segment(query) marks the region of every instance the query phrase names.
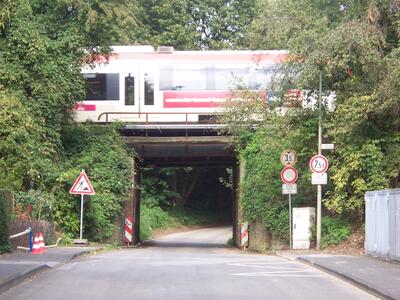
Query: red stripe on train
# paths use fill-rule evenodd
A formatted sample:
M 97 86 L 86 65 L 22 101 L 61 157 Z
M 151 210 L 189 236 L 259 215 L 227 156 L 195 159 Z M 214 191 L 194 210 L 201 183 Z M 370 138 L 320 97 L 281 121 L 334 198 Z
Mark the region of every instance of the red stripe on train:
M 76 103 L 73 108 L 74 110 L 79 111 L 96 111 L 96 105 L 94 104 L 88 104 L 80 103 Z
M 164 104 L 164 108 L 198 108 L 217 107 L 222 106 L 223 99 L 230 97 L 231 93 L 226 91 L 196 91 L 192 92 L 184 91 L 172 91 L 170 92 L 164 92 L 163 95 Z

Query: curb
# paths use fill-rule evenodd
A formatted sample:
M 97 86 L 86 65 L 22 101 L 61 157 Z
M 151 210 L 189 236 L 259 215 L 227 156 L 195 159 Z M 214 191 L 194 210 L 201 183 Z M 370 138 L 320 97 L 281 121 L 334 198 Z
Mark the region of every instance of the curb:
M 93 252 L 99 251 L 104 248 L 100 247 L 99 248 L 88 250 L 84 250 L 80 252 L 76 253 L 51 267 L 45 263 L 41 264 L 30 269 L 26 271 L 22 271 L 7 278 L 2 282 L 0 282 L 0 294 L 17 285 L 22 282 L 26 279 L 32 276 L 49 269 L 54 269 L 62 265 L 67 263 L 80 256 Z
M 13 287 L 20 283 L 29 277 L 51 268 L 47 264 L 42 264 L 34 267 L 26 271 L 22 271 L 8 278 L 3 282 L 0 283 L 0 294 Z
M 326 267 L 305 258 L 299 257 L 296 260 L 321 270 L 334 276 L 341 279 L 362 289 L 378 297 L 383 297 L 384 299 L 395 300 L 397 300 L 396 299 L 390 296 L 379 291 L 372 287 L 345 274 L 338 271 L 336 271 Z

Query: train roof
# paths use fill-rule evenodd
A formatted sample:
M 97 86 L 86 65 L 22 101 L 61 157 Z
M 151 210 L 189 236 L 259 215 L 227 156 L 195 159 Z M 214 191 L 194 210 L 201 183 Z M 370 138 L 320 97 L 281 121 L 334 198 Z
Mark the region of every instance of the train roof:
M 162 46 L 155 49 L 154 47 L 147 45 L 141 46 L 112 46 L 113 53 L 110 58 L 115 60 L 136 59 L 149 59 L 149 58 L 157 60 L 183 60 L 216 61 L 246 61 L 271 62 L 278 63 L 284 61 L 288 53 L 286 50 L 196 50 L 176 50 L 172 47 L 166 46 Z

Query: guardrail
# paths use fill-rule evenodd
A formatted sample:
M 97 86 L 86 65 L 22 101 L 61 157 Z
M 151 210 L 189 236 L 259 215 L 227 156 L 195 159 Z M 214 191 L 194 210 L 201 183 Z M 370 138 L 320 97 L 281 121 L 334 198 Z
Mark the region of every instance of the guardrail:
M 10 236 L 9 239 L 14 239 L 21 236 L 29 234 L 29 248 L 19 246 L 16 248 L 24 250 L 29 250 L 31 253 L 33 246 L 33 240 L 32 229 L 33 228 L 29 227 L 24 231 Z
M 223 114 L 221 113 L 205 112 L 102 112 L 98 117 L 98 121 L 100 121 L 104 115 L 105 117 L 105 123 L 108 124 L 109 122 L 109 116 L 112 115 L 137 115 L 140 119 L 143 114 L 145 124 L 149 124 L 149 118 L 150 116 L 163 115 L 179 115 L 184 116 L 184 124 L 189 124 L 189 116 L 194 115 L 195 115 L 218 116 Z

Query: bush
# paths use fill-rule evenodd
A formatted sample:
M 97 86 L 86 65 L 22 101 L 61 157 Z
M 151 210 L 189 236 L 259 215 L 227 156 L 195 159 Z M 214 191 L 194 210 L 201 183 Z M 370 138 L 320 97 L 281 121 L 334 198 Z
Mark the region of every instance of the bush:
M 149 206 L 141 204 L 140 231 L 140 240 L 146 240 L 151 238 L 152 232 L 154 229 L 163 228 L 176 225 L 172 218 L 168 214 L 168 213 L 159 207 L 155 206 L 149 207 Z
M 0 253 L 4 252 L 8 252 L 12 249 L 11 248 L 9 240 L 9 230 L 10 218 L 11 210 L 10 206 L 11 202 L 10 196 L 10 192 L 5 190 L 0 190 Z
M 350 225 L 347 221 L 342 219 L 329 217 L 323 217 L 322 220 L 322 247 L 325 248 L 331 245 L 337 245 L 342 241 L 348 239 L 351 233 Z
M 83 230 L 84 237 L 97 242 L 107 241 L 112 235 L 115 229 L 114 221 L 122 212 L 122 208 L 132 186 L 133 167 L 132 160 L 134 153 L 129 150 L 120 138 L 117 125 L 112 125 L 104 127 L 87 124 L 77 124 L 65 127 L 63 131 L 64 161 L 60 168 L 60 173 L 56 174 L 54 180 L 57 184 L 53 188 L 55 194 L 54 209 L 54 219 L 64 232 L 71 236 L 75 236 L 79 233 L 80 197 L 69 195 L 68 191 L 82 169 L 85 169 L 96 193 L 92 196 L 85 196 Z

